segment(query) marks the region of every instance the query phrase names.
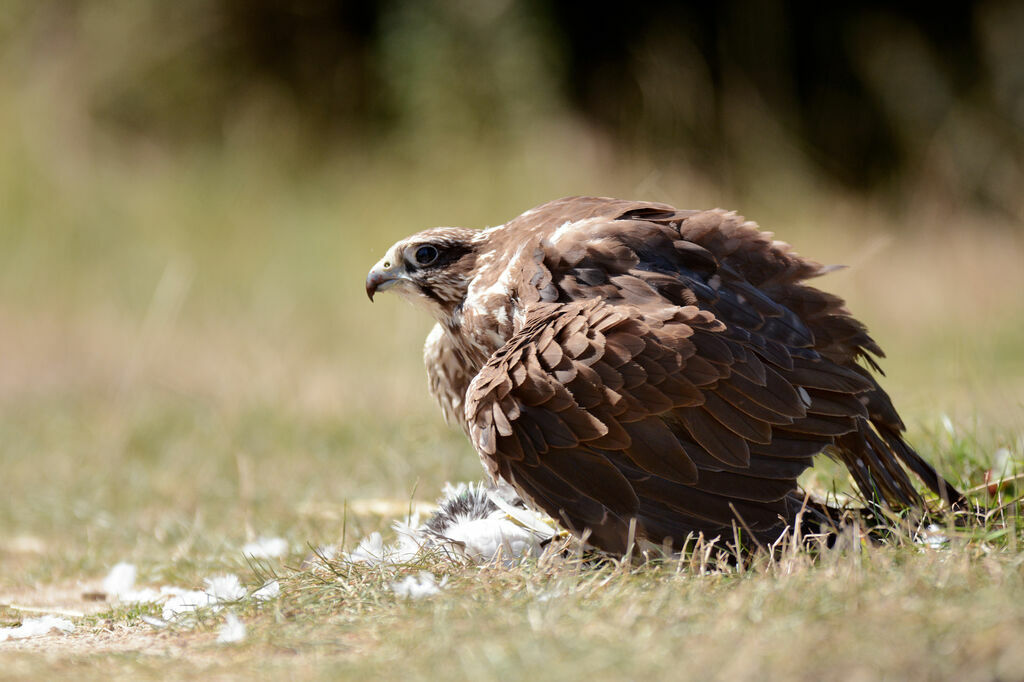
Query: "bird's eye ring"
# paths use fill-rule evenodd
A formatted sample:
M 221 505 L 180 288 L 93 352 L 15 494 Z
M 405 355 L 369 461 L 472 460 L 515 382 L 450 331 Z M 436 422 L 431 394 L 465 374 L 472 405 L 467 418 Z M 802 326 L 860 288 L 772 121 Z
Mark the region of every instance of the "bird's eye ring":
M 427 266 L 433 263 L 438 258 L 439 254 L 438 249 L 431 245 L 423 245 L 418 248 L 415 253 L 415 259 L 418 265 L 423 266 Z

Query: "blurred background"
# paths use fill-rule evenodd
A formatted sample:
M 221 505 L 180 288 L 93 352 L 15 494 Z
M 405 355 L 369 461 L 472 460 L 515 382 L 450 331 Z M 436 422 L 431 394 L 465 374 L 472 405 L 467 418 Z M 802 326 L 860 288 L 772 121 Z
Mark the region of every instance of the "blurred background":
M 433 225 L 496 225 L 541 202 L 573 193 L 660 200 L 685 208 L 734 208 L 818 260 L 852 266 L 819 283 L 844 296 L 889 353 L 887 382 L 919 447 L 933 459 L 954 449 L 979 467 L 1021 452 L 1024 352 L 1024 2 L 951 3 L 744 1 L 725 3 L 476 0 L 359 2 L 243 0 L 135 0 L 5 0 L 0 6 L 0 464 L 7 493 L 0 502 L 0 536 L 58 536 L 77 567 L 101 561 L 106 547 L 141 548 L 272 530 L 313 538 L 337 532 L 343 500 L 376 495 L 433 497 L 444 480 L 479 478 L 479 463 L 460 433 L 445 428 L 426 393 L 420 351 L 430 320 L 386 295 L 371 307 L 362 291 L 366 271 L 394 240 Z M 962 463 L 953 478 L 976 471 Z

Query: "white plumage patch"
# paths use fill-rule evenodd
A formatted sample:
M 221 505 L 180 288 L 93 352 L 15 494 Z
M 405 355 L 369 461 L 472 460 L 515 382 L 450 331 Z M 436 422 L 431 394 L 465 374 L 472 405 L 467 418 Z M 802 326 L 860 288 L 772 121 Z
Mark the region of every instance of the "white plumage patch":
M 541 540 L 549 538 L 555 532 L 552 527 L 532 528 L 520 523 L 510 511 L 514 509 L 520 512 L 531 514 L 511 488 L 505 484 L 490 488 L 482 484 L 469 483 L 447 488 L 447 498 L 441 500 L 440 509 L 426 524 L 426 528 L 438 538 L 459 545 L 467 558 L 479 563 L 485 563 L 500 558 L 508 560 L 539 554 Z
M 508 298 L 512 292 L 512 287 L 518 273 L 523 267 L 523 259 L 529 243 L 520 246 L 509 261 L 503 263 L 504 267 L 495 278 L 495 267 L 501 267 L 502 263 L 492 264 L 491 259 L 481 260 L 478 266 L 478 273 L 469 287 L 464 307 L 471 308 L 483 313 L 490 309 L 493 298 Z
M 580 229 L 581 228 L 585 229 L 597 223 L 605 221 L 603 219 L 586 218 L 588 219 L 573 221 L 565 221 L 557 228 L 545 242 L 546 245 L 557 246 L 561 240 Z
M 496 486 L 479 483 L 446 484 L 436 512 L 424 523 L 420 524 L 417 516 L 392 524 L 399 540 L 394 544 L 385 544 L 380 533 L 373 533 L 362 540 L 354 551 L 347 555 L 347 560 L 372 564 L 403 564 L 413 560 L 420 550 L 440 550 L 453 559 L 467 559 L 475 563 L 487 563 L 498 560 L 510 565 L 527 556 L 539 556 L 543 543 L 559 532 L 553 520 L 528 508 L 510 486 L 503 482 Z

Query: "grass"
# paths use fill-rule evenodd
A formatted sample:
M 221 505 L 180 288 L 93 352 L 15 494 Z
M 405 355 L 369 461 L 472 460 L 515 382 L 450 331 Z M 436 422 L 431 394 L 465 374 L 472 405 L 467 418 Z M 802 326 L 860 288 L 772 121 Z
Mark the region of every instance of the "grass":
M 309 546 L 355 541 L 392 519 L 346 510 L 346 503 L 373 498 L 432 500 L 446 480 L 477 480 L 480 464 L 461 434 L 445 427 L 426 394 L 419 351 L 430 322 L 386 295 L 371 307 L 361 289 L 366 270 L 395 239 L 436 224 L 489 225 L 555 196 L 577 193 L 646 197 L 686 206 L 734 205 L 817 259 L 853 265 L 821 284 L 845 296 L 889 353 L 886 383 L 908 423 L 911 440 L 951 478 L 968 486 L 982 484 L 986 469 L 1013 475 L 1024 458 L 1021 399 L 1024 394 L 1024 240 L 1018 226 L 923 205 L 904 218 L 792 178 L 762 196 L 730 197 L 677 168 L 618 160 L 577 130 L 554 128 L 527 142 L 421 156 L 340 150 L 332 161 L 309 164 L 277 145 L 272 134 L 237 131 L 217 154 L 118 144 L 94 131 L 52 124 L 28 96 L 0 113 L 0 126 L 22 134 L 0 137 L 0 464 L 0 596 L 19 603 L 84 608 L 79 595 L 119 560 L 139 564 L 141 583 L 197 586 L 213 572 L 236 572 L 252 588 L 273 570 L 284 591 L 273 603 L 238 607 L 250 637 L 236 646 L 214 644 L 221 616 L 209 613 L 195 630 L 154 631 L 140 621 L 140 607 L 90 608 L 74 635 L 0 644 L 0 677 L 247 677 L 459 679 L 781 678 L 817 679 L 1014 677 L 1022 667 L 1024 605 L 1018 528 L 955 537 L 945 551 L 907 543 L 756 561 L 740 573 L 667 563 L 580 565 L 569 562 L 530 563 L 513 570 L 454 566 L 434 561 L 393 569 L 333 565 L 340 575 L 300 568 Z M 441 596 L 418 602 L 399 601 L 388 587 L 397 577 L 425 568 L 450 579 Z M 257 535 L 282 535 L 293 551 L 282 560 L 251 566 L 238 549 Z M 838 472 L 825 464 L 806 475 L 807 484 L 828 490 Z M 0 626 L 15 623 L 26 613 L 0 607 Z
M 857 679 L 882 676 L 903 679 L 1011 679 L 1021 664 L 1020 629 L 1024 621 L 1021 556 L 1004 545 L 955 536 L 949 549 L 938 551 L 915 546 L 883 547 L 855 544 L 825 553 L 814 560 L 802 552 L 772 561 L 760 556 L 742 571 L 709 570 L 698 562 L 582 565 L 571 560 L 530 563 L 516 570 L 451 566 L 425 558 L 415 566 L 380 568 L 334 563 L 331 570 L 293 572 L 283 579 L 282 598 L 265 606 L 239 609 L 250 630 L 246 642 L 229 647 L 211 642 L 220 618 L 208 615 L 194 631 L 147 633 L 133 643 L 139 650 L 93 652 L 82 646 L 62 655 L 59 643 L 44 660 L 32 652 L 5 656 L 10 674 L 70 674 L 99 679 L 110 675 L 183 678 L 194 676 L 335 678 L 470 679 L 614 679 L 648 677 L 735 679 Z M 451 577 L 441 596 L 414 602 L 399 601 L 387 586 L 398 576 L 426 568 Z M 124 625 L 140 629 L 139 612 L 121 609 L 85 621 L 84 629 L 102 633 Z

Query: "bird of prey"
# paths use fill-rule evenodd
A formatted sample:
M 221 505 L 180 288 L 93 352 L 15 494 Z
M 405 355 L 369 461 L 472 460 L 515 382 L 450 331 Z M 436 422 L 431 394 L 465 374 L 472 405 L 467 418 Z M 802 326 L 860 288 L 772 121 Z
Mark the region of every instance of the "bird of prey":
M 490 229 L 434 228 L 395 243 L 367 275 L 367 295 L 390 290 L 428 311 L 437 320 L 424 349 L 429 386 L 447 420 L 457 422 L 467 434 L 490 476 L 510 483 L 526 501 L 607 552 L 625 553 L 631 537 L 682 548 L 690 536 L 727 536 L 740 527 L 754 543 L 770 543 L 791 526 L 806 501 L 796 479 L 822 451 L 846 465 L 866 498 L 896 509 L 925 505 L 908 471 L 949 504 L 963 503 L 963 497 L 902 439 L 902 420 L 872 374 L 882 350 L 838 297 L 804 283 L 830 269 L 803 257 L 736 213 L 722 210 L 679 210 L 667 204 L 573 196 L 544 204 Z

